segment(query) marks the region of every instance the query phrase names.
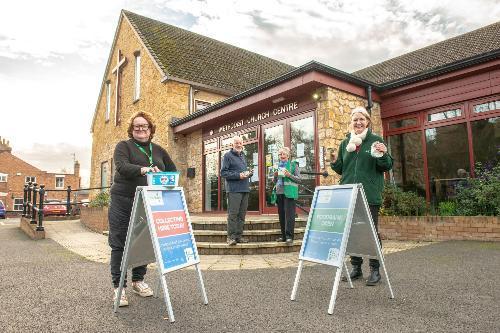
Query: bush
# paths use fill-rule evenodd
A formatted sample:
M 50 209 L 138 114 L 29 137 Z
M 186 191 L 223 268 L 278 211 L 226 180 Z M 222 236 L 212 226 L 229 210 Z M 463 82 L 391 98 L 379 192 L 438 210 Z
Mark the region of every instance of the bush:
M 496 162 L 485 165 L 478 163 L 476 165 L 475 172 L 476 178 L 469 178 L 457 189 L 456 204 L 456 211 L 458 215 L 472 216 L 479 215 L 491 215 L 496 216 L 500 215 L 500 163 Z
M 439 203 L 438 210 L 440 216 L 452 216 L 456 215 L 457 206 L 455 202 L 453 201 L 444 201 Z
M 100 192 L 94 199 L 89 202 L 89 206 L 92 207 L 105 207 L 109 206 L 110 200 L 110 194 L 106 191 L 104 192 Z
M 383 203 L 381 208 L 380 215 L 407 216 L 414 216 L 425 215 L 427 211 L 427 204 L 424 198 L 420 196 L 415 192 L 409 191 L 405 192 L 396 186 L 388 184 L 385 185 L 383 195 Z

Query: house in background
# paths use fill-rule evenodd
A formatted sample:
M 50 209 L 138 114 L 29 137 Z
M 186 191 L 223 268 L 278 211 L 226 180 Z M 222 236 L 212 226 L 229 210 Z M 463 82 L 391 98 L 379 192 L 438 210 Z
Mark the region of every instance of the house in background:
M 66 190 L 69 185 L 73 189 L 80 188 L 80 165 L 78 161 L 74 161 L 74 174 L 60 173 L 50 173 L 42 170 L 32 165 L 18 157 L 12 154 L 12 149 L 7 140 L 0 138 L 0 198 L 4 203 L 8 211 L 23 211 L 23 194 L 24 185 L 29 182 L 35 183 L 39 185 L 44 184 L 46 190 Z M 51 199 L 67 200 L 67 191 L 56 191 L 47 193 L 46 198 Z

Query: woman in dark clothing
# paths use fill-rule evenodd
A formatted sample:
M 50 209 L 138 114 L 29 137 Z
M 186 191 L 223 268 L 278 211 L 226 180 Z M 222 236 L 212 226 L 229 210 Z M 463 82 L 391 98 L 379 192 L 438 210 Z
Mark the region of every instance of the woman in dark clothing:
M 121 264 L 127 233 L 136 187 L 148 185 L 145 175 L 149 172 L 176 171 L 176 167 L 167 152 L 160 146 L 151 142 L 156 128 L 150 114 L 143 112 L 138 112 L 131 117 L 127 131 L 130 139 L 118 143 L 114 152 L 115 173 L 114 180 L 110 193 L 111 199 L 108 216 L 109 224 L 109 237 L 108 242 L 111 248 L 111 270 L 112 282 L 115 289 L 114 297 L 116 298 L 121 272 Z M 143 281 L 146 273 L 146 265 L 132 268 L 132 291 L 143 297 L 153 296 L 151 288 Z M 128 306 L 128 300 L 123 289 L 119 306 Z
M 389 171 L 392 167 L 393 163 L 393 159 L 387 152 L 387 148 L 382 138 L 374 134 L 369 128 L 371 121 L 370 116 L 364 107 L 356 107 L 351 113 L 351 130 L 346 139 L 341 142 L 337 158 L 335 152 L 331 152 L 331 166 L 333 170 L 341 176 L 340 184 L 351 184 L 362 183 L 367 199 L 374 224 L 378 235 L 378 215 L 382 200 L 382 194 L 384 183 L 384 172 Z M 379 261 L 376 259 L 370 259 L 370 266 L 371 272 L 366 284 L 370 286 L 376 285 L 380 281 L 381 277 L 379 271 Z M 352 270 L 350 276 L 352 280 L 359 279 L 363 277 L 361 266 L 363 261 L 363 257 L 351 256 Z

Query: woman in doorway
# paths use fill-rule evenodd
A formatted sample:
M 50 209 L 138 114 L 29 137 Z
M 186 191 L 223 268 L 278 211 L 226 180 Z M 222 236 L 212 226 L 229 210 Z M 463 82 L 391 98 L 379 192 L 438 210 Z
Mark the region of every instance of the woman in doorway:
M 108 242 L 111 248 L 111 260 L 110 265 L 112 281 L 114 288 L 114 300 L 116 299 L 121 273 L 121 264 L 133 202 L 137 186 L 147 186 L 147 172 L 176 171 L 176 168 L 169 155 L 162 147 L 151 142 L 156 128 L 152 116 L 145 112 L 138 112 L 130 118 L 127 132 L 130 140 L 120 141 L 116 146 L 114 153 L 115 172 L 113 184 L 110 191 L 111 199 L 108 216 L 109 224 L 109 235 Z M 153 295 L 151 288 L 143 281 L 146 273 L 146 265 L 132 268 L 132 291 L 142 297 L 148 297 Z M 129 305 L 124 288 L 122 292 L 119 305 L 124 306 Z
M 276 186 L 276 192 L 277 196 L 276 201 L 278 207 L 278 211 L 281 230 L 281 237 L 276 240 L 279 242 L 286 242 L 287 245 L 293 245 L 294 233 L 296 201 L 298 197 L 298 183 L 300 183 L 300 170 L 297 161 L 290 161 L 290 150 L 288 147 L 284 147 L 279 150 L 279 160 L 278 169 L 274 175 L 274 179 Z
M 351 184 L 362 183 L 368 202 L 373 222 L 378 234 L 378 215 L 382 200 L 382 195 L 384 184 L 384 172 L 388 171 L 392 168 L 393 162 L 392 158 L 388 153 L 382 138 L 374 134 L 370 129 L 371 121 L 370 115 L 364 107 L 357 107 L 352 110 L 351 115 L 350 132 L 344 140 L 340 144 L 337 157 L 334 150 L 331 153 L 331 167 L 337 174 L 341 175 L 340 184 Z M 379 261 L 376 259 L 370 259 L 369 263 L 371 272 L 366 284 L 370 286 L 376 285 L 380 281 L 381 277 L 379 271 Z M 351 256 L 352 270 L 350 274 L 351 280 L 363 278 L 362 268 L 363 258 L 361 257 Z

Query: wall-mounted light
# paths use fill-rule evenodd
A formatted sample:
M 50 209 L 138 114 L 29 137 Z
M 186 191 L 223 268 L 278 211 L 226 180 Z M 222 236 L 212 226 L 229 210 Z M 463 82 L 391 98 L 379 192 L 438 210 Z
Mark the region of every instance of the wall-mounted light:
M 313 100 L 318 101 L 322 100 L 321 99 L 321 95 L 319 93 L 315 92 L 312 96 Z

